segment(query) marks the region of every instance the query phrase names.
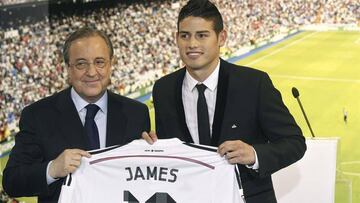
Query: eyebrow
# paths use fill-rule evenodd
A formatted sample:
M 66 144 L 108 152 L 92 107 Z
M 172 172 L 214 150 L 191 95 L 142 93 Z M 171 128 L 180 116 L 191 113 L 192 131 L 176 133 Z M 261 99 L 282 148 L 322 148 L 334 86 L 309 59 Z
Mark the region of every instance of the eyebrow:
M 102 59 L 106 60 L 106 58 L 104 57 L 97 57 L 93 60 Z
M 83 58 L 79 58 L 75 59 L 75 61 L 87 61 L 87 59 Z
M 195 32 L 197 33 L 209 33 L 211 32 L 207 30 L 204 30 L 200 31 Z
M 87 59 L 83 58 L 79 58 L 75 59 L 75 61 L 89 61 Z M 102 59 L 106 60 L 106 58 L 102 57 L 97 57 L 93 60 Z
M 210 33 L 210 31 L 208 30 L 201 30 L 199 31 L 194 32 L 196 33 Z M 190 31 L 179 31 L 180 34 L 182 34 L 185 33 L 183 34 L 192 33 Z

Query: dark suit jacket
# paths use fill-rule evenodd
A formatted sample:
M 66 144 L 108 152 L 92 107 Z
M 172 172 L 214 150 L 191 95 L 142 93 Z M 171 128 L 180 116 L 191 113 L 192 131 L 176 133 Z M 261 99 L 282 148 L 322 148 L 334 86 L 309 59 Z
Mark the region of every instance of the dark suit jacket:
M 70 88 L 65 90 L 37 102 L 23 109 L 20 121 L 20 131 L 15 137 L 15 145 L 11 152 L 9 159 L 3 174 L 3 186 L 5 190 L 9 195 L 14 197 L 25 196 L 38 196 L 38 202 L 57 202 L 59 195 L 63 179 L 58 180 L 48 186 L 46 180 L 46 169 L 49 162 L 54 159 L 66 149 L 78 148 L 86 150 L 88 145 L 88 141 L 82 124 L 75 106 L 70 95 Z M 143 131 L 149 131 L 150 125 L 149 115 L 147 107 L 141 103 L 113 93 L 108 90 L 108 110 L 107 115 L 106 146 L 117 145 L 122 145 L 136 139 L 140 138 Z
M 284 104 L 282 100 L 280 92 L 274 87 L 268 75 L 261 71 L 228 63 L 221 59 L 219 75 L 216 104 L 213 126 L 212 138 L 211 142 L 213 146 L 217 146 L 228 140 L 241 140 L 253 146 L 257 153 L 259 164 L 259 169 L 257 173 L 243 165 L 239 165 L 241 176 L 242 185 L 247 203 L 269 203 L 276 202 L 274 191 L 271 178 L 271 174 L 299 160 L 304 154 L 306 150 L 305 140 L 300 129 Z M 155 84 L 153 90 L 153 96 L 156 119 L 156 130 L 159 138 L 166 138 L 177 137 L 186 142 L 193 142 L 193 141 L 186 124 L 182 99 L 182 85 L 185 73 L 185 68 L 181 69 L 158 80 Z

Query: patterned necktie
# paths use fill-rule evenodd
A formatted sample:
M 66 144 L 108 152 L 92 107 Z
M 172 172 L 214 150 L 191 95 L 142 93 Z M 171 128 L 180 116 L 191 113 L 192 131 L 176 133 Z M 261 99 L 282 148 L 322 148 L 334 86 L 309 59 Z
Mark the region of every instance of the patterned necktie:
M 210 145 L 211 141 L 210 140 L 210 129 L 209 118 L 208 109 L 204 92 L 207 87 L 203 84 L 197 84 L 196 87 L 198 91 L 197 111 L 198 128 L 199 138 L 200 144 L 206 145 Z
M 96 124 L 94 120 L 95 116 L 97 113 L 99 109 L 99 108 L 97 105 L 93 104 L 88 104 L 86 107 L 87 110 L 85 119 L 85 123 L 84 128 L 85 126 L 86 135 L 88 136 L 89 142 L 89 147 L 88 145 L 89 150 L 98 149 L 100 148 L 99 135 L 98 129 Z

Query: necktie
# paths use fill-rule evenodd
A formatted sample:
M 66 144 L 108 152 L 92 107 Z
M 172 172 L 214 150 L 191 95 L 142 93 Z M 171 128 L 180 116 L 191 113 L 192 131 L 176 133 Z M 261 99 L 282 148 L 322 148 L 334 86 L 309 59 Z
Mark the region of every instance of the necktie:
M 198 128 L 199 138 L 200 144 L 206 145 L 210 145 L 210 129 L 209 118 L 208 109 L 204 92 L 207 87 L 203 84 L 197 84 L 196 87 L 198 91 L 197 111 Z
M 87 110 L 85 118 L 85 123 L 84 128 L 85 126 L 86 135 L 88 136 L 89 142 L 89 150 L 96 149 L 100 148 L 99 135 L 98 129 L 96 124 L 94 120 L 94 118 L 99 109 L 99 108 L 97 105 L 93 104 L 88 104 L 86 107 Z

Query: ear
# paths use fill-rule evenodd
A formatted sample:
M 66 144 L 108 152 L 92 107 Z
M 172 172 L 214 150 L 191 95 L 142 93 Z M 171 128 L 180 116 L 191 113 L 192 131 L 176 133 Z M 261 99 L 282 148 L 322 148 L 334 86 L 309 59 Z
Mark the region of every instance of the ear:
M 64 65 L 66 66 L 67 76 L 66 81 L 68 85 L 69 83 L 70 87 L 72 85 L 71 72 L 71 67 L 68 65 Z
M 108 65 L 113 66 L 111 65 L 115 64 L 116 60 L 117 61 L 115 57 L 117 56 L 113 56 L 110 60 L 109 62 L 111 63 Z
M 224 45 L 227 38 L 227 32 L 225 29 L 221 31 L 218 36 L 219 47 L 225 46 Z
M 176 37 L 175 35 L 176 39 L 176 45 L 178 45 L 179 33 L 180 32 L 176 32 Z
M 68 73 L 71 71 L 71 68 L 69 64 L 64 63 L 65 68 Z

